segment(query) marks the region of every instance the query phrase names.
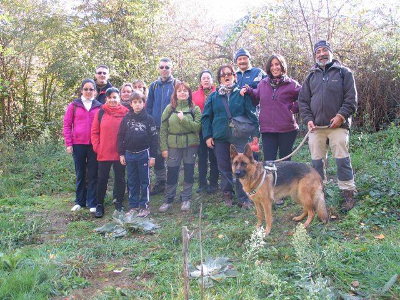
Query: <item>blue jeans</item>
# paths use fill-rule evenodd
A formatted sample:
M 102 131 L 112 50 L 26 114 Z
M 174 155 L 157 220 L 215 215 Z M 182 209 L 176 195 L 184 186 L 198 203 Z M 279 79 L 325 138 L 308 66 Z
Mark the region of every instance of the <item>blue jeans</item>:
M 76 198 L 75 203 L 83 207 L 87 206 L 91 208 L 96 207 L 97 203 L 96 197 L 97 183 L 97 172 L 98 166 L 96 153 L 93 150 L 92 145 L 76 144 L 73 147 L 73 157 L 75 166 L 76 178 Z
M 127 167 L 128 186 L 129 192 L 129 209 L 136 208 L 148 208 L 149 198 L 149 186 L 150 182 L 149 173 L 149 154 L 148 149 L 136 153 L 128 151 L 126 151 L 125 156 Z

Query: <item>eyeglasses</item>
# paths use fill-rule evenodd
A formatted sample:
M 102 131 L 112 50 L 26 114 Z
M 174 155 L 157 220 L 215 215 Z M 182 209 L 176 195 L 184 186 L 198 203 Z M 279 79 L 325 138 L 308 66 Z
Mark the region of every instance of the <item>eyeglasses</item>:
M 170 66 L 159 66 L 159 69 L 166 69 L 166 70 L 170 69 Z
M 107 75 L 107 72 L 103 71 L 99 71 L 98 73 L 97 71 L 97 75 Z
M 83 91 L 93 91 L 96 89 L 90 88 L 83 88 Z
M 233 75 L 233 73 L 231 72 L 227 73 L 220 73 L 222 74 L 219 76 L 224 77 L 228 76 L 228 77 Z

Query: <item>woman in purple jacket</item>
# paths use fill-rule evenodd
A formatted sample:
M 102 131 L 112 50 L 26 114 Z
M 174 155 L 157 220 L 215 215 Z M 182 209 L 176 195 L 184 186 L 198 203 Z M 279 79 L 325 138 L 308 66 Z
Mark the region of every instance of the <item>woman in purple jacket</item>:
M 256 90 L 246 85 L 241 91 L 242 96 L 246 93 L 250 94 L 254 105 L 260 105 L 259 123 L 262 136 L 262 143 L 264 156 L 264 160 L 269 161 L 275 160 L 279 151 L 279 157 L 283 158 L 292 152 L 293 145 L 297 135 L 299 127 L 293 114 L 298 112 L 298 105 L 297 100 L 301 87 L 299 83 L 287 76 L 287 64 L 283 56 L 274 53 L 267 61 L 266 70 L 268 77 L 264 78 L 258 85 Z
M 80 90 L 81 96 L 68 105 L 64 118 L 63 132 L 67 153 L 72 154 L 74 159 L 76 176 L 76 195 L 75 204 L 70 211 L 76 211 L 87 206 L 90 208 L 90 212 L 95 213 L 97 203 L 96 199 L 97 179 L 97 159 L 91 143 L 91 126 L 96 112 L 100 109 L 101 103 L 95 100 L 96 92 L 96 83 L 91 79 L 86 79 L 82 81 Z

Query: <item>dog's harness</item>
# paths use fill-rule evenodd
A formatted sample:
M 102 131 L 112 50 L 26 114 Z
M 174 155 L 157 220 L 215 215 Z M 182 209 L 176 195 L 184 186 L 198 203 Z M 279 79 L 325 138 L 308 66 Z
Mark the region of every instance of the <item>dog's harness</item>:
M 277 178 L 277 173 L 276 175 L 277 169 L 275 164 L 271 164 L 273 165 L 266 165 L 262 168 L 264 168 L 263 176 L 260 182 L 256 188 L 251 191 L 247 193 L 246 191 L 246 193 L 248 197 L 251 197 L 255 195 L 259 189 L 263 184 L 268 171 L 272 172 L 274 179 L 274 186 L 276 186 Z

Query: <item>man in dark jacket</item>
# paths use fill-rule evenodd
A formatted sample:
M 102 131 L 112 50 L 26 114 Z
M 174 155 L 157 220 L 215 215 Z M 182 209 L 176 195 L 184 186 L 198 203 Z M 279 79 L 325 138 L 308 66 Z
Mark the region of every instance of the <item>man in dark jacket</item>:
M 237 51 L 235 55 L 234 60 L 237 65 L 239 69 L 236 73 L 237 77 L 237 84 L 240 89 L 246 84 L 250 86 L 255 89 L 260 81 L 267 76 L 265 72 L 261 68 L 252 67 L 250 61 L 251 57 L 249 51 L 243 48 L 242 48 Z
M 96 100 L 103 104 L 105 103 L 106 95 L 106 91 L 107 89 L 112 87 L 112 85 L 109 81 L 109 70 L 108 66 L 104 65 L 98 65 L 96 69 L 95 75 L 95 79 L 97 90 L 97 95 Z
M 168 58 L 162 58 L 159 63 L 158 66 L 160 77 L 155 81 L 150 84 L 146 107 L 148 114 L 152 116 L 156 124 L 158 133 L 161 125 L 161 116 L 165 108 L 170 102 L 176 80 L 172 75 L 172 61 Z M 166 175 L 165 161 L 160 152 L 155 156 L 155 164 L 154 169 L 156 177 L 156 182 L 149 195 L 153 195 L 161 193 L 165 191 Z
M 309 137 L 309 145 L 313 167 L 319 172 L 323 179 L 326 179 L 324 160 L 327 154 L 327 140 L 329 140 L 329 145 L 336 160 L 337 167 L 338 185 L 345 200 L 342 206 L 342 211 L 348 211 L 354 207 L 355 203 L 354 197 L 356 190 L 348 146 L 349 138 L 349 130 L 351 123 L 351 117 L 355 113 L 357 105 L 357 93 L 353 75 L 349 69 L 341 65 L 339 61 L 334 60 L 330 44 L 326 41 L 318 41 L 314 46 L 314 52 L 316 64 L 311 70 L 304 83 L 300 92 L 299 99 L 299 107 L 301 116 L 311 133 Z M 327 128 L 321 129 L 316 126 L 330 126 Z

